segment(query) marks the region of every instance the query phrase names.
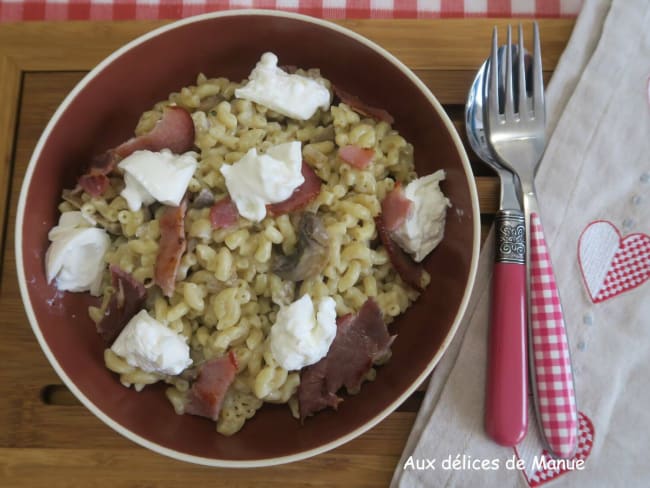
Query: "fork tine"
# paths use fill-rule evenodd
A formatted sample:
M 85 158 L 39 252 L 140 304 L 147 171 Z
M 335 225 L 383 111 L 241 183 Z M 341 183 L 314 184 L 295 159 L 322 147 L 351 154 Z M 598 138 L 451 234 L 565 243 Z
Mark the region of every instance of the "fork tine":
M 532 72 L 533 98 L 533 105 L 535 113 L 535 117 L 545 117 L 544 110 L 544 85 L 542 67 L 541 52 L 539 30 L 537 22 L 534 22 L 534 40 Z M 538 113 L 541 109 L 542 113 Z
M 521 23 L 519 23 L 518 30 L 518 111 L 522 119 L 529 117 L 527 103 L 526 104 L 527 96 L 525 73 L 526 67 L 525 67 L 524 44 L 523 28 Z
M 498 118 L 499 110 L 498 87 L 498 61 L 497 57 L 498 49 L 498 36 L 497 27 L 495 26 L 493 30 L 492 41 L 492 47 L 490 59 L 489 80 L 487 96 L 488 98 L 486 106 L 488 110 L 490 125 L 496 125 Z
M 512 43 L 511 26 L 508 24 L 507 33 L 506 56 L 505 87 L 505 106 L 504 111 L 506 120 L 514 120 L 513 76 L 513 68 Z

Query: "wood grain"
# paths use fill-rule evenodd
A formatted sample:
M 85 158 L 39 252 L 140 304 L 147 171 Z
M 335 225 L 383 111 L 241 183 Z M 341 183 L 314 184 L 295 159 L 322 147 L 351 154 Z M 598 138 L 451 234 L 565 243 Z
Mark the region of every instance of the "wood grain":
M 16 124 L 16 113 L 18 109 L 20 89 L 21 71 L 10 56 L 4 55 L 0 50 L 0 95 L 3 101 L 3 106 L 0 110 L 0 234 L 0 251 L 4 250 L 6 236 L 5 229 L 7 222 L 7 215 L 11 175 L 13 164 L 14 137 Z M 3 264 L 0 260 L 0 275 L 3 269 Z
M 15 211 L 21 182 L 36 141 L 58 104 L 80 78 L 114 49 L 143 33 L 164 24 L 157 22 L 75 23 L 31 23 L 0 26 L 0 93 L 3 97 L 0 113 L 0 240 L 2 244 L 0 303 L 3 324 L 0 330 L 0 356 L 3 360 L 0 376 L 0 487 L 87 487 L 169 487 L 183 485 L 244 487 L 257 486 L 347 486 L 356 487 L 387 486 L 403 449 L 423 394 L 418 392 L 398 410 L 366 434 L 335 450 L 302 462 L 257 470 L 229 470 L 190 465 L 162 457 L 134 444 L 115 433 L 82 407 L 61 383 L 39 348 L 25 316 L 17 286 L 13 246 Z M 492 24 L 505 25 L 506 20 L 469 20 L 397 21 L 344 21 L 340 23 L 376 41 L 409 65 L 441 100 L 464 141 L 463 108 L 465 96 L 476 69 L 486 55 Z M 545 74 L 549 78 L 574 24 L 568 20 L 542 20 L 540 24 L 543 42 Z M 498 183 L 484 166 L 471 156 L 479 192 L 484 231 L 488 228 L 498 203 Z

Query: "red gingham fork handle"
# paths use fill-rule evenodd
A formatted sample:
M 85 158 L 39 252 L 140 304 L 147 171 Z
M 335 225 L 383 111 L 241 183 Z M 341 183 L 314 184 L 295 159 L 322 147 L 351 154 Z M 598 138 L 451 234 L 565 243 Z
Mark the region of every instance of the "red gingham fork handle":
M 529 301 L 531 326 L 531 347 L 533 382 L 538 418 L 543 435 L 552 454 L 560 458 L 569 458 L 573 456 L 577 447 L 578 417 L 569 347 L 563 313 L 558 290 L 540 219 L 538 213 L 530 213 Z

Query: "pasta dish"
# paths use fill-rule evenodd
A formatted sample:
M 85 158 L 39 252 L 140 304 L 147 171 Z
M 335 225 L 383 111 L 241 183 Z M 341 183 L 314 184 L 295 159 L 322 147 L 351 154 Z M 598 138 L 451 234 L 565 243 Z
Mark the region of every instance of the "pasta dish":
M 63 191 L 59 224 L 50 231 L 51 245 L 47 256 L 48 278 L 63 290 L 94 293 L 99 299 L 88 311 L 106 345 L 104 358 L 107 368 L 118 375 L 122 385 L 138 390 L 157 382 L 167 383 L 166 394 L 176 412 L 212 418 L 219 433 L 232 436 L 266 403 L 287 404 L 291 413 L 302 421 L 323 408 L 337 408 L 342 387 L 353 395 L 377 374 L 376 367 L 389 360 L 392 337 L 386 327 L 415 301 L 431 279 L 420 263 L 442 238 L 448 201 L 438 187 L 445 173 L 417 176 L 414 165 L 414 147 L 394 129 L 391 115 L 332 85 L 317 69 L 278 68 L 276 56 L 266 53 L 246 81 L 198 76 L 195 85 L 182 88 L 141 115 L 132 139 L 93 158 L 76 188 Z

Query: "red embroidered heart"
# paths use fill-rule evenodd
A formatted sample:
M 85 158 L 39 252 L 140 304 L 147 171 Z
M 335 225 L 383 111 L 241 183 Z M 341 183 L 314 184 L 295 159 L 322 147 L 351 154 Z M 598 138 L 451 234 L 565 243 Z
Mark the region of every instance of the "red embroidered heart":
M 586 461 L 591 452 L 594 440 L 595 431 L 591 421 L 584 413 L 578 412 L 579 426 L 578 445 L 576 453 L 572 459 L 562 463 L 555 460 L 551 461 L 552 458 L 546 449 L 542 449 L 538 436 L 531 426 L 526 439 L 514 449 L 518 458 L 524 460 L 526 469 L 522 472 L 531 488 L 538 487 L 576 469 L 576 461 Z M 537 451 L 531 450 L 537 446 Z
M 623 237 L 616 227 L 608 221 L 595 221 L 588 225 L 580 236 L 578 247 L 578 256 L 583 278 L 591 300 L 595 303 L 604 301 L 641 285 L 650 278 L 650 238 L 647 234 L 637 233 Z

